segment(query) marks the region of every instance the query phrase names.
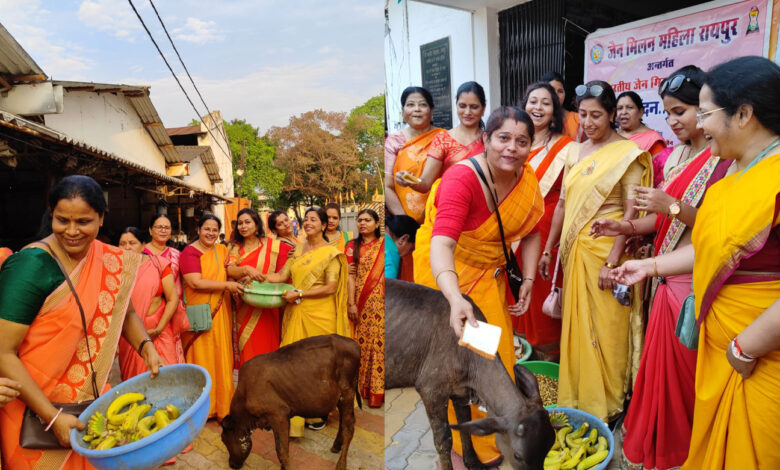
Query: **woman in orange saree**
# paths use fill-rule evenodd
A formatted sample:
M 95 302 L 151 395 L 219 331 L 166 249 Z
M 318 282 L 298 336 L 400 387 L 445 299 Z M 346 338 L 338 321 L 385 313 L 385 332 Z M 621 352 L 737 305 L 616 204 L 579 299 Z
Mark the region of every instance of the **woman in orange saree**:
M 637 282 L 650 275 L 666 275 L 693 272 L 693 293 L 699 334 L 692 435 L 687 459 L 681 469 L 751 469 L 780 468 L 780 436 L 775 432 L 780 413 L 777 403 L 780 399 L 780 337 L 777 326 L 780 319 L 780 179 L 780 121 L 776 118 L 780 103 L 780 67 L 767 59 L 756 57 L 741 57 L 717 66 L 708 72 L 700 96 L 699 126 L 710 136 L 712 154 L 735 159 L 737 172 L 714 184 L 707 192 L 696 218 L 691 245 L 652 259 L 630 262 L 614 271 L 614 277 L 622 282 Z
M 545 202 L 545 213 L 535 228 L 540 234 L 542 246 L 546 244 L 552 222 L 552 217 L 559 198 L 564 165 L 569 151 L 576 146 L 571 145 L 572 139 L 562 133 L 561 107 L 556 93 L 552 86 L 545 82 L 537 82 L 528 88 L 521 104 L 534 122 L 534 139 L 529 156 L 529 163 L 534 170 Z M 537 279 L 534 283 L 529 309 L 525 315 L 513 317 L 513 326 L 516 333 L 523 334 L 536 351 L 557 356 L 560 345 L 561 320 L 552 318 L 542 312 L 542 306 L 552 287 L 552 280 Z M 553 260 L 557 259 L 557 246 L 550 251 L 542 253 L 542 256 L 549 257 Z M 563 277 L 560 272 L 556 284 L 561 287 Z M 517 257 L 520 258 L 520 251 L 522 247 L 518 247 Z
M 162 363 L 139 318 L 132 310 L 127 314 L 132 288 L 141 255 L 129 253 L 95 240 L 102 222 L 106 207 L 101 186 L 89 177 L 76 175 L 64 178 L 52 188 L 49 199 L 52 216 L 52 234 L 9 257 L 0 273 L 0 375 L 21 383 L 21 396 L 0 409 L 0 434 L 3 464 L 7 468 L 25 470 L 36 468 L 81 469 L 92 468 L 85 459 L 71 451 L 69 436 L 72 428 L 83 429 L 85 425 L 72 415 L 58 413 L 52 402 L 76 402 L 93 398 L 93 380 L 99 391 L 105 386 L 120 336 L 124 336 L 140 353 L 155 377 Z M 18 443 L 25 405 L 29 407 L 44 420 L 52 424 L 52 429 L 64 450 L 38 450 L 22 448 Z M 87 350 L 79 307 L 55 259 L 64 266 L 83 305 L 91 356 Z M 90 372 L 90 357 L 96 374 Z
M 590 234 L 592 220 L 599 218 L 618 220 L 635 217 L 636 186 L 650 186 L 652 182 L 652 161 L 649 155 L 634 143 L 619 136 L 611 127 L 617 100 L 609 84 L 602 81 L 593 81 L 576 88 L 580 118 L 587 140 L 570 153 L 566 165 L 560 199 L 554 213 L 550 233 L 544 251 L 549 252 L 560 235 L 561 262 L 563 269 L 561 356 L 559 379 L 558 404 L 587 411 L 604 421 L 616 420 L 623 410 L 625 394 L 638 368 L 643 334 L 640 296 L 635 295 L 625 304 L 618 303 L 612 292 L 615 282 L 609 279 L 609 270 L 620 262 L 625 246 L 625 236 L 592 238 Z M 542 257 L 538 267 L 544 279 L 551 277 L 551 257 Z
M 460 336 L 465 321 L 476 323 L 471 305 L 461 294 L 468 294 L 485 315 L 488 323 L 502 327 L 498 353 L 510 376 L 514 361 L 514 354 L 510 314 L 523 314 L 527 308 L 533 282 L 530 277 L 523 280 L 518 303 L 507 306 L 506 263 L 495 211 L 500 210 L 506 243 L 522 240 L 524 264 L 534 266 L 538 260 L 540 244 L 538 233 L 531 233 L 544 211 L 543 200 L 535 176 L 526 161 L 533 137 L 533 124 L 526 112 L 515 108 L 503 107 L 491 112 L 483 138 L 487 153 L 455 165 L 435 184 L 427 204 L 425 223 L 418 229 L 415 254 L 415 282 L 433 288 L 439 288 L 448 300 L 451 308 L 450 321 L 456 335 Z M 502 458 L 493 436 L 471 437 L 479 461 L 485 464 L 495 463 Z M 460 433 L 453 431 L 453 450 L 462 455 Z M 486 188 L 477 174 L 477 165 L 493 182 Z M 472 419 L 486 416 L 472 405 Z M 493 199 L 486 196 L 485 190 L 493 193 L 500 207 L 494 207 Z M 451 405 L 448 410 L 450 422 L 455 423 L 454 412 Z
M 359 236 L 348 244 L 345 253 L 349 264 L 358 268 L 356 274 L 350 274 L 348 311 L 350 320 L 354 326 L 354 338 L 361 346 L 361 360 L 358 387 L 359 393 L 367 400 L 370 407 L 381 407 L 384 399 L 384 339 L 385 335 L 384 322 L 384 238 L 381 237 L 378 214 L 370 209 L 363 209 L 358 214 L 357 220 Z
M 429 148 L 434 137 L 443 130 L 431 125 L 432 113 L 434 105 L 432 95 L 422 87 L 407 87 L 401 97 L 404 121 L 410 126 L 388 136 L 385 142 L 384 160 L 385 166 L 385 196 L 387 209 L 392 214 L 407 214 L 421 224 L 428 192 L 420 193 L 408 187 L 397 185 L 393 176 L 400 171 L 406 171 L 418 179 L 423 174 Z
M 234 279 L 261 280 L 264 274 L 281 270 L 285 263 L 291 247 L 275 239 L 266 236 L 263 224 L 259 215 L 253 208 L 243 208 L 238 213 L 238 222 L 235 237 L 236 244 L 232 245 L 230 251 L 230 263 L 227 269 L 229 277 Z M 236 316 L 240 365 L 257 355 L 275 351 L 280 346 L 280 323 L 279 310 L 275 308 L 260 308 L 247 305 L 240 298 L 236 302 Z
M 199 238 L 182 251 L 180 268 L 184 282 L 185 302 L 188 305 L 209 304 L 213 321 L 211 330 L 196 333 L 186 332 L 181 335 L 187 362 L 202 366 L 209 372 L 212 382 L 209 417 L 216 417 L 220 419 L 229 414 L 230 404 L 234 390 L 233 379 L 232 309 L 230 300 L 226 294 L 239 294 L 243 292 L 243 286 L 239 283 L 227 279 L 226 265 L 228 261 L 228 248 L 217 242 L 222 223 L 214 215 L 206 214 L 200 220 L 198 232 Z
M 482 142 L 482 117 L 485 111 L 486 101 L 483 87 L 476 82 L 470 81 L 462 84 L 458 89 L 456 95 L 456 105 L 457 113 L 460 123 L 455 127 L 446 132 L 440 132 L 434 137 L 428 150 L 427 158 L 423 172 L 419 176 L 421 181 L 415 184 L 404 179 L 409 172 L 405 170 L 395 173 L 395 180 L 396 186 L 406 187 L 421 193 L 428 193 L 434 181 L 441 177 L 455 163 L 484 152 L 484 146 Z

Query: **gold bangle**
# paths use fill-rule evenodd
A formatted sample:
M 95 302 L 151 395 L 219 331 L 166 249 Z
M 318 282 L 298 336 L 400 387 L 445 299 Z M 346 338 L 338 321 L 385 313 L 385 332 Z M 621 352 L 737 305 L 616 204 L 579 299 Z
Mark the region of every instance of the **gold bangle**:
M 656 257 L 653 257 L 653 263 L 654 273 L 654 277 L 659 277 L 659 273 L 658 273 Z
M 542 254 L 542 256 L 544 256 L 551 257 L 551 253 L 548 251 L 544 251 Z
M 613 269 L 617 267 L 617 265 L 611 263 L 607 261 L 606 261 L 604 265 L 606 267 L 610 269 Z
M 446 272 L 452 272 L 456 277 L 457 280 L 458 276 L 457 272 L 453 269 L 445 269 L 441 271 L 435 276 L 435 282 L 438 286 L 438 277 L 442 274 Z

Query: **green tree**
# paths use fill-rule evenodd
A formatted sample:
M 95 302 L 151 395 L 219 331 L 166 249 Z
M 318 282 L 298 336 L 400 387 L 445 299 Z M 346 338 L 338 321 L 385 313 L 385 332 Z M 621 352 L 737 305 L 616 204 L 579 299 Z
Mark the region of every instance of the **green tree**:
M 384 186 L 382 178 L 383 172 L 383 148 L 385 128 L 385 95 L 377 95 L 352 110 L 348 116 L 344 133 L 352 135 L 360 156 L 361 163 L 358 168 L 365 173 L 363 181 L 368 181 L 368 198 L 373 192 L 373 188 L 377 188 L 381 192 Z M 365 184 L 360 192 L 366 192 Z
M 235 119 L 229 122 L 223 122 L 229 140 L 233 163 L 234 181 L 238 192 L 239 175 L 235 172 L 240 168 L 241 156 L 241 143 L 246 141 L 244 168 L 244 174 L 241 178 L 240 196 L 253 201 L 253 207 L 258 208 L 262 206 L 260 199 L 261 194 L 270 199 L 275 199 L 281 191 L 284 178 L 284 173 L 274 165 L 275 147 L 271 141 L 266 136 L 258 137 L 258 129 L 243 120 Z

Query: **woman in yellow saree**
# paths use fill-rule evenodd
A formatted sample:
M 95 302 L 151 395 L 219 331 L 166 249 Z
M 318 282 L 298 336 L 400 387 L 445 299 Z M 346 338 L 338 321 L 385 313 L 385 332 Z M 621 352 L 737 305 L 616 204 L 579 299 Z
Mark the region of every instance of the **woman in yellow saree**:
M 285 310 L 282 325 L 281 347 L 311 336 L 334 334 L 352 337 L 352 331 L 347 312 L 348 280 L 348 271 L 345 254 L 329 244 L 324 234 L 327 227 L 327 215 L 324 209 L 311 207 L 304 214 L 303 228 L 307 237 L 306 242 L 297 246 L 280 272 L 267 274 L 263 277 L 269 282 L 290 282 L 296 290 L 286 291 L 283 295 L 288 304 Z M 304 420 L 300 417 L 293 417 L 290 424 L 290 437 L 303 437 Z M 321 429 L 325 422 L 312 424 L 315 429 Z
M 234 390 L 233 379 L 234 357 L 232 341 L 232 307 L 227 293 L 238 294 L 243 293 L 243 287 L 240 283 L 228 280 L 226 266 L 228 262 L 228 247 L 217 242 L 221 227 L 221 223 L 217 217 L 211 214 L 206 214 L 200 219 L 198 232 L 199 238 L 181 252 L 180 267 L 184 284 L 185 303 L 189 305 L 208 304 L 212 315 L 212 329 L 201 332 L 186 332 L 181 335 L 186 361 L 203 367 L 208 371 L 212 381 L 209 417 L 223 418 L 229 414 L 230 404 Z
M 434 288 L 439 288 L 450 303 L 450 323 L 459 338 L 466 320 L 476 325 L 471 305 L 461 294 L 468 294 L 485 315 L 488 322 L 502 329 L 498 353 L 510 376 L 514 362 L 513 335 L 510 316 L 524 313 L 528 307 L 534 277 L 525 277 L 516 305 L 507 306 L 507 282 L 504 270 L 506 263 L 495 212 L 500 209 L 506 244 L 522 240 L 522 262 L 528 266 L 535 266 L 539 257 L 540 242 L 538 232 L 530 233 L 544 212 L 544 202 L 532 169 L 526 162 L 533 137 L 533 124 L 526 111 L 502 106 L 490 114 L 483 137 L 486 153 L 456 164 L 435 184 L 426 206 L 425 222 L 417 232 L 415 256 L 415 282 Z M 478 459 L 484 464 L 496 463 L 501 457 L 493 436 L 471 437 Z M 462 445 L 459 432 L 452 431 L 453 449 L 462 456 Z M 489 176 L 490 186 L 482 184 L 475 165 Z M 472 405 L 472 419 L 486 416 Z M 450 423 L 455 423 L 454 410 L 449 406 Z M 492 194 L 498 202 L 499 208 L 494 207 Z
M 394 178 L 395 174 L 401 171 L 405 171 L 418 178 L 422 175 L 425 166 L 429 148 L 435 136 L 444 130 L 432 126 L 431 122 L 434 103 L 431 94 L 425 89 L 421 87 L 407 87 L 402 94 L 401 99 L 404 121 L 410 126 L 388 136 L 385 143 L 384 161 L 385 165 L 385 197 L 388 210 L 391 214 L 405 214 L 415 219 L 418 223 L 422 222 L 428 192 L 421 193 L 414 190 L 409 187 L 397 185 Z
M 29 407 L 50 425 L 60 444 L 70 448 L 69 434 L 72 428 L 83 429 L 85 425 L 72 415 L 58 413 L 52 402 L 76 402 L 93 398 L 93 384 L 100 392 L 106 383 L 121 335 L 138 351 L 155 377 L 162 362 L 140 319 L 132 310 L 127 314 L 134 278 L 141 260 L 137 253 L 129 253 L 95 240 L 103 221 L 106 205 L 100 185 L 88 176 L 75 175 L 64 178 L 53 187 L 49 196 L 49 206 L 52 212 L 52 234 L 9 257 L 0 273 L 0 376 L 7 377 L 21 384 L 19 397 L 0 409 L 0 432 L 4 468 L 26 470 L 35 468 L 72 469 L 93 468 L 85 459 L 69 450 L 38 450 L 21 448 L 19 438 L 25 406 Z M 63 265 L 83 306 L 87 329 L 88 344 L 76 299 L 57 264 L 56 258 Z M 90 357 L 96 374 L 91 374 Z
M 693 229 L 691 245 L 653 259 L 629 262 L 612 273 L 620 282 L 637 282 L 647 276 L 678 274 L 692 271 L 697 322 L 700 327 L 695 389 L 696 396 L 690 450 L 682 469 L 780 469 L 780 435 L 775 431 L 780 417 L 780 326 L 780 176 L 780 67 L 767 59 L 756 57 L 741 57 L 715 67 L 708 72 L 700 96 L 699 126 L 711 137 L 711 153 L 736 160 L 737 172 L 714 184 L 706 193 Z
M 560 250 L 564 276 L 562 309 L 561 364 L 559 378 L 558 404 L 584 410 L 605 421 L 615 419 L 623 410 L 623 404 L 631 376 L 638 368 L 641 351 L 641 298 L 635 294 L 628 305 L 621 305 L 611 293 L 615 283 L 608 278 L 609 270 L 619 263 L 624 250 L 626 236 L 592 238 L 589 233 L 592 220 L 607 218 L 617 220 L 634 218 L 635 187 L 652 185 L 652 163 L 650 155 L 634 143 L 619 136 L 612 127 L 616 104 L 614 92 L 606 82 L 593 81 L 576 88 L 581 125 L 588 139 L 572 152 L 566 164 L 561 194 L 544 251 L 550 253 L 560 233 Z M 550 257 L 542 257 L 539 264 L 540 273 L 545 279 L 550 275 Z

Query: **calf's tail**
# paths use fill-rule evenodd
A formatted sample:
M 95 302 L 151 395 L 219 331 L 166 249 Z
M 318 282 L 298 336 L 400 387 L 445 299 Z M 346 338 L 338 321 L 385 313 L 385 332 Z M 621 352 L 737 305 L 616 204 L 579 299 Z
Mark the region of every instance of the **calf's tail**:
M 355 385 L 356 398 L 358 405 L 359 408 L 362 409 L 362 398 L 359 391 L 357 383 Z

